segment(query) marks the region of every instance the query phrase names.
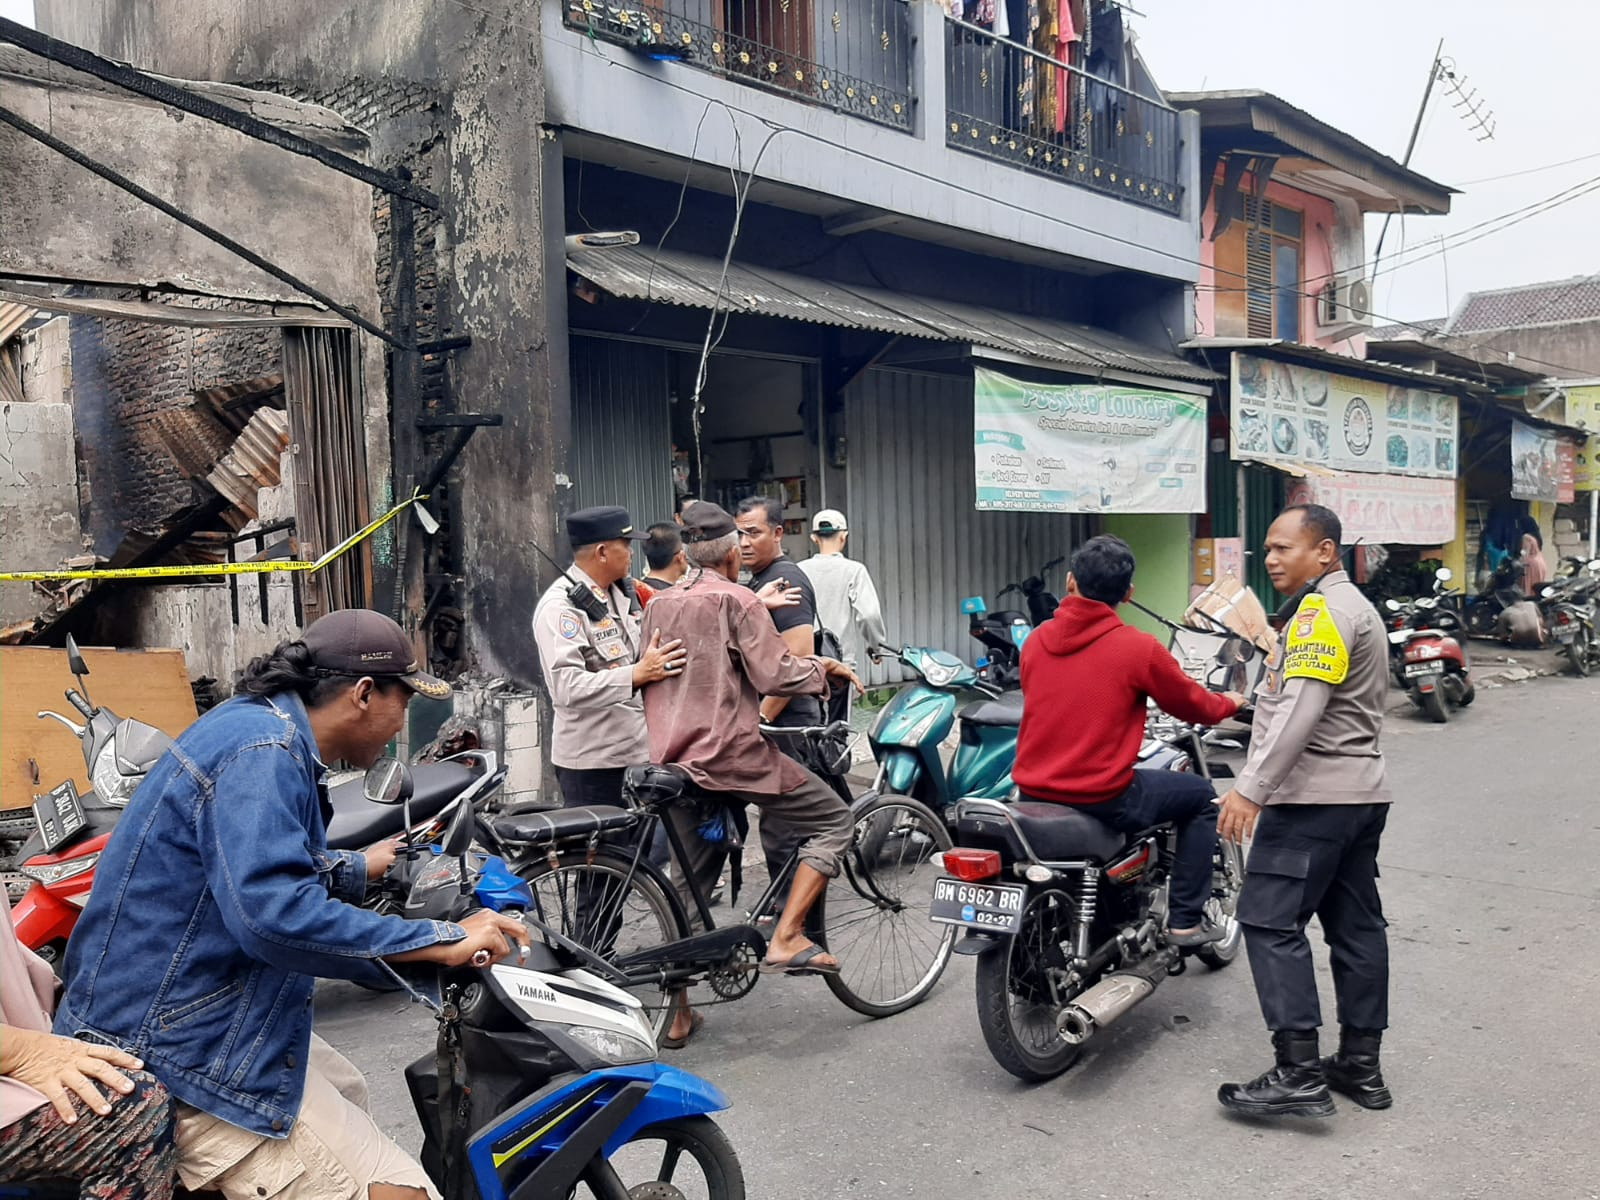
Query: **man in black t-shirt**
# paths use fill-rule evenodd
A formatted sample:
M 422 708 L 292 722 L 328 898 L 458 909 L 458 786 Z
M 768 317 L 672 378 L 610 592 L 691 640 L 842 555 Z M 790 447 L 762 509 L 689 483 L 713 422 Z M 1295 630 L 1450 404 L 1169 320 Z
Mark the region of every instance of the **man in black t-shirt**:
M 816 603 L 812 583 L 797 564 L 783 556 L 783 503 L 775 498 L 752 495 L 739 503 L 736 519 L 742 563 L 751 573 L 749 586 L 756 590 L 781 579 L 791 592 L 799 592 L 799 603 L 768 610 L 778 631 L 791 653 L 798 655 L 815 654 Z M 764 697 L 759 710 L 765 724 L 790 727 L 816 726 L 824 722 L 820 699 L 812 696 Z M 762 844 L 770 875 L 781 870 L 799 839 L 786 827 L 762 821 Z M 773 740 L 780 750 L 798 760 L 798 739 L 778 738 Z

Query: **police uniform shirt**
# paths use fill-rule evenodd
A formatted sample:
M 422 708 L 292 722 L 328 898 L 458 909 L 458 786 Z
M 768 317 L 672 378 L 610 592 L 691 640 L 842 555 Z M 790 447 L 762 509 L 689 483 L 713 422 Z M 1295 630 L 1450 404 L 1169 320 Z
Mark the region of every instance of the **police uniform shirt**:
M 632 667 L 638 660 L 641 617 L 619 585 L 604 591 L 576 565 L 564 576 L 558 577 L 537 602 L 533 618 L 533 630 L 542 670 L 554 705 L 551 759 L 555 765 L 573 769 L 622 767 L 650 760 L 642 700 L 632 686 Z M 569 602 L 567 595 L 574 579 L 587 586 L 607 605 L 608 616 L 596 622 Z
M 1324 576 L 1319 591 L 1306 596 L 1283 631 L 1256 702 L 1257 710 L 1249 760 L 1235 789 L 1257 804 L 1371 804 L 1391 801 L 1381 749 L 1381 729 L 1389 685 L 1387 636 L 1381 617 L 1341 569 Z

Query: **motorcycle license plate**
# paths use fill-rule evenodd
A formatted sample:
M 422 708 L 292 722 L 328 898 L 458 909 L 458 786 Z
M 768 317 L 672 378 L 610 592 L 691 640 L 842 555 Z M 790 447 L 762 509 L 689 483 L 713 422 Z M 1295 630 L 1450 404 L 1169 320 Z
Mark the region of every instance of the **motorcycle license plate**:
M 33 808 L 35 820 L 45 853 L 53 853 L 77 835 L 87 824 L 85 811 L 74 783 L 69 778 L 47 794 L 37 796 Z
M 1576 633 L 1576 628 L 1572 626 L 1558 626 L 1552 631 L 1552 635 L 1555 640 L 1562 642 L 1569 642 L 1575 639 Z
M 1434 662 L 1406 664 L 1404 673 L 1406 678 L 1410 679 L 1431 676 L 1443 676 L 1443 666 L 1435 661 Z
M 997 934 L 1015 934 L 1019 927 L 1027 889 L 1019 885 L 969 883 L 951 878 L 939 878 L 935 883 L 929 919 L 939 923 L 959 925 Z

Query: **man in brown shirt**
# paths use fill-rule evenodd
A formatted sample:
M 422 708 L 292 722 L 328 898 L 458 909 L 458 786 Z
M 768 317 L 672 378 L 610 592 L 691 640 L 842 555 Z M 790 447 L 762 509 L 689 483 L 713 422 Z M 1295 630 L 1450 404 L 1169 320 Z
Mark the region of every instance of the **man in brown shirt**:
M 862 685 L 848 666 L 828 658 L 795 654 L 786 646 L 757 594 L 738 584 L 739 544 L 733 519 L 717 505 L 701 501 L 685 506 L 683 538 L 693 567 L 678 585 L 657 595 L 646 609 L 642 637 L 648 641 L 658 630 L 663 641 L 681 639 L 688 654 L 682 673 L 645 689 L 644 702 L 652 762 L 680 767 L 702 791 L 726 794 L 732 804 L 749 803 L 806 835 L 787 903 L 776 924 L 766 955 L 767 968 L 789 972 L 836 973 L 838 961 L 804 936 L 804 918 L 836 873 L 852 832 L 848 806 L 832 788 L 767 741 L 759 731 L 761 696 L 824 695 L 829 676 Z M 715 880 L 717 858 L 698 854 L 688 868 L 704 883 Z M 671 816 L 682 833 L 688 817 L 674 810 Z M 681 1011 L 672 1035 L 687 1031 Z

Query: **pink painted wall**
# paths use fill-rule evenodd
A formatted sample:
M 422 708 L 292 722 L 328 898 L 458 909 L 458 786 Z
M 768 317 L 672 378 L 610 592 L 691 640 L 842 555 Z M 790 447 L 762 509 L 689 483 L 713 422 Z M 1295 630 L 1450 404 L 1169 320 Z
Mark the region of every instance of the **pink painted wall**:
M 1331 200 L 1304 192 L 1275 180 L 1268 183 L 1267 196 L 1273 202 L 1303 213 L 1301 291 L 1315 294 L 1334 271 L 1333 238 L 1339 220 L 1337 206 Z M 1221 184 L 1221 168 L 1202 220 L 1201 281 L 1197 294 L 1197 320 L 1199 336 L 1244 336 L 1244 329 L 1217 330 L 1215 288 L 1241 288 L 1244 282 L 1231 274 L 1218 280 L 1215 271 L 1216 244 L 1209 238 L 1216 221 L 1215 202 L 1216 190 Z M 1300 342 L 1354 357 L 1364 357 L 1364 336 L 1325 337 L 1317 320 L 1317 301 L 1311 296 L 1302 297 Z M 1242 186 L 1247 190 L 1253 188 L 1253 180 L 1247 176 Z

